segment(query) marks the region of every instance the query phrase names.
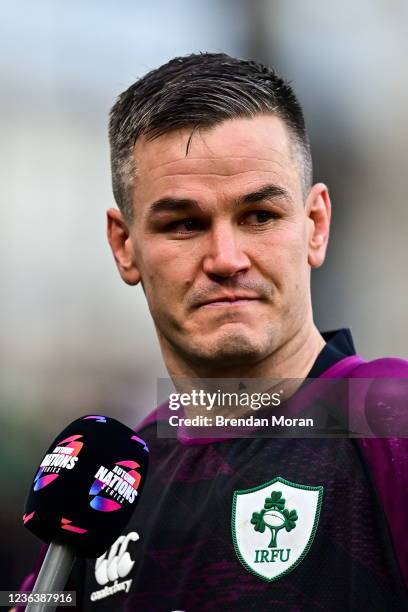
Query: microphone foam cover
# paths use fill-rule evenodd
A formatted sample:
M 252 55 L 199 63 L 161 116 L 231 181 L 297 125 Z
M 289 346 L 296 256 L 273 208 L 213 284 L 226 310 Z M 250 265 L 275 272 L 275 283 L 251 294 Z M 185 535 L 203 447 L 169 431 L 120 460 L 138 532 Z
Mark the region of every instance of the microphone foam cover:
M 26 527 L 46 543 L 54 542 L 71 546 L 78 557 L 95 558 L 104 553 L 119 536 L 127 524 L 143 490 L 148 464 L 148 446 L 131 429 L 112 418 L 99 415 L 87 415 L 74 421 L 63 430 L 49 447 L 36 472 L 27 498 L 23 520 Z

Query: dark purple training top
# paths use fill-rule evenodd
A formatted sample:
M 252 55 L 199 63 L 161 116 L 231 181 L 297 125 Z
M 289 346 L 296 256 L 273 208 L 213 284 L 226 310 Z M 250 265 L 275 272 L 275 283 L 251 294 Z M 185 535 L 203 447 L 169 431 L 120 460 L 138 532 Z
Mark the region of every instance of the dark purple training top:
M 98 561 L 77 561 L 68 586 L 76 590 L 80 610 L 141 610 L 151 612 L 262 611 L 277 610 L 299 612 L 360 610 L 397 611 L 407 609 L 408 570 L 406 536 L 408 520 L 408 438 L 249 438 L 192 440 L 182 434 L 176 439 L 158 438 L 156 428 L 159 412 L 155 411 L 136 430 L 149 445 L 151 462 L 143 496 L 121 538 Z M 408 379 L 408 362 L 397 359 L 381 359 L 366 363 L 356 355 L 350 333 L 346 329 L 324 335 L 327 343 L 309 374 L 310 378 L 355 379 L 356 385 L 351 407 L 357 419 L 370 417 L 372 405 L 377 410 L 384 396 L 398 392 L 398 384 L 391 389 L 381 379 Z M 34 578 L 32 574 L 24 588 L 30 588 Z M 372 385 L 372 379 L 380 380 L 378 388 Z M 313 381 L 306 392 L 314 394 Z

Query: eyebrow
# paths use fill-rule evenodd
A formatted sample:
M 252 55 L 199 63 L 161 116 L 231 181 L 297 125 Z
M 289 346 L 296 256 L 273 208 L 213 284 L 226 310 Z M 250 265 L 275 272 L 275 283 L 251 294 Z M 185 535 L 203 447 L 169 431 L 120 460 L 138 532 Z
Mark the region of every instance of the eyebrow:
M 286 189 L 274 184 L 267 184 L 259 189 L 239 197 L 236 202 L 236 206 L 252 204 L 270 199 L 283 199 L 292 200 Z M 150 205 L 148 215 L 151 217 L 157 214 L 171 212 L 182 212 L 194 208 L 200 208 L 198 201 L 186 198 L 178 198 L 164 197 L 154 202 Z
M 242 204 L 247 204 L 256 203 L 263 200 L 272 199 L 292 199 L 286 189 L 274 184 L 268 184 L 253 192 L 247 194 L 238 199 L 238 202 Z

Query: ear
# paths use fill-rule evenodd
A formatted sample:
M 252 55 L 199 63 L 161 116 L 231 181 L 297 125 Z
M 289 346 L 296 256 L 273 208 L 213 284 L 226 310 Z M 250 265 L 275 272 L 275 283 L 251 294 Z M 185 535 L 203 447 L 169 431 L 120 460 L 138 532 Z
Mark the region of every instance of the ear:
M 331 203 L 327 187 L 322 183 L 317 183 L 312 188 L 307 198 L 305 206 L 306 211 L 309 221 L 308 248 L 308 263 L 313 268 L 317 268 L 321 266 L 325 259 L 329 235 L 331 212 Z
M 134 255 L 128 225 L 120 212 L 116 209 L 111 208 L 107 212 L 107 236 L 118 270 L 124 282 L 130 285 L 137 285 L 141 279 L 140 273 L 134 259 Z

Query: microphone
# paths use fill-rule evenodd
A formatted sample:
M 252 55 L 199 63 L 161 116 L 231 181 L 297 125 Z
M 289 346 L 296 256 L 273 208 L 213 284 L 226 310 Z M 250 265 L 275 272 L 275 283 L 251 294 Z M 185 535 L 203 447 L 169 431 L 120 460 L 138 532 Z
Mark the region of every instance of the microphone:
M 96 558 L 103 554 L 120 535 L 130 519 L 144 486 L 148 464 L 148 448 L 145 442 L 129 428 L 113 418 L 99 415 L 86 415 L 74 421 L 61 432 L 49 447 L 36 472 L 27 498 L 23 520 L 25 527 L 50 546 L 33 589 L 33 593 L 63 591 L 76 556 L 84 558 Z M 29 603 L 26 610 L 39 612 L 46 608 L 44 603 Z M 54 610 L 47 604 L 47 611 Z

